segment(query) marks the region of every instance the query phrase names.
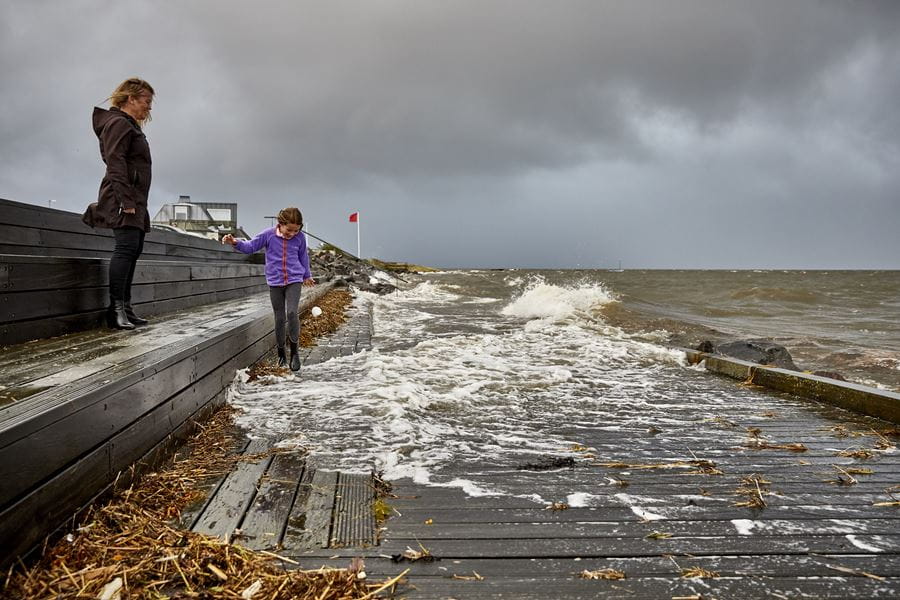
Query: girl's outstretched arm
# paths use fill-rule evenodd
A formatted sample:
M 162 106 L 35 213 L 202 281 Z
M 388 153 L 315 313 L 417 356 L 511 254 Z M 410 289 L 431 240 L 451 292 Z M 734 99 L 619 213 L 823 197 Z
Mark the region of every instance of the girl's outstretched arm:
M 243 253 L 248 254 L 254 253 L 263 247 L 268 239 L 271 229 L 268 229 L 261 232 L 250 241 L 238 240 L 234 238 L 231 234 L 224 236 L 222 240 L 223 244 L 230 244 L 237 250 Z

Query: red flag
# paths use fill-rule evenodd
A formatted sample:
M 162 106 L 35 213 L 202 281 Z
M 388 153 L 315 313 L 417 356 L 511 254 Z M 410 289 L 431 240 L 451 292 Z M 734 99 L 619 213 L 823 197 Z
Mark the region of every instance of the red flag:
M 358 217 L 359 213 L 357 212 L 353 212 L 349 217 L 349 222 L 358 222 Z

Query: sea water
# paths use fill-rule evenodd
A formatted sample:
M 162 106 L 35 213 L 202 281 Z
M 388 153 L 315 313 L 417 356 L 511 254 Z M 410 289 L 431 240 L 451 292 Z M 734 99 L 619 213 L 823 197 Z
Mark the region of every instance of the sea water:
M 481 469 L 509 468 L 554 456 L 570 456 L 583 431 L 605 430 L 627 443 L 631 431 L 646 437 L 647 427 L 682 427 L 685 405 L 700 415 L 713 415 L 742 403 L 762 411 L 776 399 L 686 364 L 678 345 L 689 345 L 705 338 L 728 339 L 764 336 L 786 344 L 798 363 L 815 362 L 814 368 L 839 369 L 851 365 L 857 378 L 889 388 L 900 378 L 900 337 L 896 315 L 900 280 L 896 273 L 842 275 L 754 272 L 457 271 L 407 277 L 407 287 L 385 297 L 357 292 L 353 311 L 373 311 L 373 349 L 305 367 L 300 376 L 248 383 L 241 373 L 230 390 L 230 401 L 244 411 L 238 421 L 252 434 L 307 447 L 320 467 L 354 471 L 380 470 L 389 479 L 408 477 L 422 484 L 460 487 L 471 495 L 507 493 Z

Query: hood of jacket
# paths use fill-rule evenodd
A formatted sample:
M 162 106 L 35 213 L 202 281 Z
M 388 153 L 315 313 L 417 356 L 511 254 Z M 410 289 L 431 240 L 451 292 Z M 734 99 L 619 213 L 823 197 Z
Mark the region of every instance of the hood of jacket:
M 108 109 L 98 107 L 94 107 L 92 118 L 92 123 L 95 134 L 99 137 L 105 125 L 113 119 L 119 119 L 124 118 L 131 122 L 136 129 L 141 130 L 136 121 L 128 114 L 115 107 Z

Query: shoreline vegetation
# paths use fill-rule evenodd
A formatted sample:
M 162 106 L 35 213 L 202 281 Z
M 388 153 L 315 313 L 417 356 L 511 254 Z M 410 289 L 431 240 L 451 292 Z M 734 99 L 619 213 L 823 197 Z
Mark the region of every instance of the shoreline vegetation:
M 232 542 L 182 529 L 178 523 L 183 511 L 206 496 L 204 482 L 236 467 L 241 461 L 258 459 L 261 455 L 243 456 L 233 452 L 242 433 L 234 424 L 235 409 L 226 403 L 204 422 L 170 461 L 156 471 L 145 473 L 129 487 L 112 491 L 110 495 L 89 506 L 74 520 L 71 528 L 48 538 L 40 555 L 11 566 L 0 589 L 3 597 L 18 600 L 38 598 L 139 598 L 143 599 L 232 597 L 239 598 L 349 600 L 370 598 L 383 591 L 392 590 L 402 577 L 382 582 L 366 582 L 363 561 L 355 560 L 346 569 L 283 569 L 277 553 L 250 550 L 241 546 L 239 539 Z M 347 290 L 332 290 L 317 303 L 323 312 L 319 317 L 312 317 L 307 309 L 301 316 L 306 336 L 301 338 L 302 346 L 313 346 L 317 337 L 333 332 L 346 320 L 346 311 L 353 298 Z M 266 356 L 248 369 L 251 381 L 266 375 L 286 375 Z M 286 451 L 274 447 L 269 454 Z

